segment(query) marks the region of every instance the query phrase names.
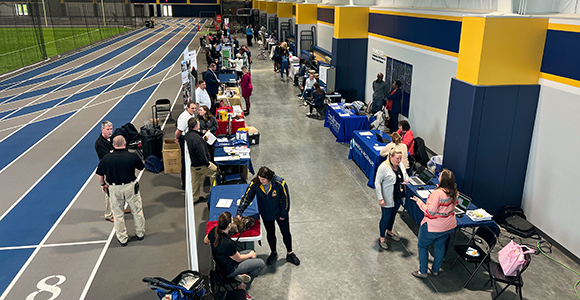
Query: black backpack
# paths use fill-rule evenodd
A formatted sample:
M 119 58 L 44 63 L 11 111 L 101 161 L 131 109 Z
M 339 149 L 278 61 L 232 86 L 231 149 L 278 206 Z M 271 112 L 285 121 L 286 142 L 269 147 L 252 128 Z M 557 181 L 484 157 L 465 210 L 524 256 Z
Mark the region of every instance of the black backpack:
M 530 223 L 527 219 L 522 209 L 514 205 L 507 205 L 500 209 L 499 213 L 494 217 L 496 222 L 501 225 L 509 232 L 517 235 L 524 238 L 530 237 L 537 234 L 535 226 Z

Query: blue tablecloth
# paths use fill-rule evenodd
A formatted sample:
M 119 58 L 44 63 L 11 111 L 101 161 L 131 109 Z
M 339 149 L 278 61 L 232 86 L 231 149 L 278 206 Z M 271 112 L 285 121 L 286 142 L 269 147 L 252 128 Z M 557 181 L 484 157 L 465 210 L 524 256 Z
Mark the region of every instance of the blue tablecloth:
M 237 160 L 215 161 L 218 166 L 221 165 L 247 165 L 249 170 L 251 174 L 254 174 L 253 164 L 252 166 L 251 158 L 241 158 Z M 215 149 L 214 156 L 214 160 L 219 157 L 228 156 L 230 156 L 229 155 L 225 153 L 223 147 L 216 147 Z
M 221 83 L 230 83 L 235 84 L 237 83 L 237 79 L 236 74 L 219 74 L 218 77 Z
M 414 195 L 419 197 L 426 203 L 426 199 L 421 198 L 417 193 L 418 187 L 408 184 L 406 187 L 406 192 L 407 198 L 404 207 L 418 225 L 420 225 L 421 221 L 423 220 L 424 214 L 410 197 Z M 498 237 L 500 233 L 500 230 L 496 222 L 492 220 L 488 221 L 475 221 L 471 220 L 468 216 L 464 215 L 461 219 L 456 217 L 458 228 L 473 227 L 477 227 L 485 225 L 489 227 Z M 430 185 L 426 186 L 423 186 L 425 190 L 434 189 L 438 186 L 435 185 Z M 468 209 L 471 210 L 478 209 L 478 207 L 471 203 Z M 437 181 L 435 178 L 433 181 Z
M 354 113 L 354 110 L 345 109 L 343 103 L 337 103 L 328 105 L 324 126 L 330 128 L 331 132 L 337 137 L 337 142 L 344 143 L 350 142 L 352 136 L 352 132 L 356 130 L 369 130 L 370 126 L 367 116 L 359 116 Z M 350 114 L 347 116 L 340 116 L 339 113 L 346 114 Z M 333 108 L 337 107 L 337 109 Z
M 209 198 L 209 221 L 216 221 L 221 213 L 228 211 L 235 217 L 238 208 L 237 201 L 239 199 L 243 196 L 248 185 L 249 184 L 240 184 L 238 185 L 232 185 L 214 186 L 211 191 Z M 246 210 L 244 211 L 243 216 L 250 216 L 254 218 L 259 220 L 258 204 L 255 198 L 254 198 L 252 203 L 248 206 Z M 217 202 L 218 204 L 219 199 L 232 199 L 233 202 L 229 208 L 220 208 L 216 207 Z
M 389 135 L 379 130 L 353 131 L 348 158 L 354 160 L 364 173 L 369 179 L 367 185 L 372 188 L 375 188 L 374 183 L 376 172 L 379 166 L 386 158 L 380 156 L 380 150 L 374 149 L 374 146 L 384 146 L 388 143 L 380 143 L 375 134 L 380 134 L 384 140 L 390 142 L 391 139 Z M 364 133 L 368 134 L 370 131 L 371 135 L 363 135 Z
M 216 141 L 214 144 L 214 147 L 218 148 L 219 147 L 228 147 L 246 145 L 247 147 L 248 143 L 247 140 L 238 140 L 234 138 L 229 138 L 227 142 L 220 142 Z

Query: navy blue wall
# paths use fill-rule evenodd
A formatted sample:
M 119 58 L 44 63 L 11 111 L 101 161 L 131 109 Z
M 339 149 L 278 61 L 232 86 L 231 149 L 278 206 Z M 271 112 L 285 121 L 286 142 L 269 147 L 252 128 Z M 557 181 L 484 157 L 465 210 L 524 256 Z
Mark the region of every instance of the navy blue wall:
M 172 7 L 173 17 L 199 17 L 201 11 L 205 12 L 216 12 L 216 15 L 220 13 L 220 5 L 173 5 Z M 204 16 L 208 16 L 205 13 Z
M 554 30 L 548 30 L 547 32 L 542 64 L 541 68 L 541 72 L 547 73 L 576 80 L 580 80 L 580 57 L 576 49 L 580 49 L 580 33 Z
M 461 33 L 462 22 L 458 21 L 423 18 L 374 13 L 369 13 L 369 33 L 372 33 L 405 41 L 453 52 L 458 53 Z
M 334 24 L 334 9 L 326 8 L 319 8 L 321 7 L 317 8 L 317 20 L 320 21 L 328 23 Z
M 444 151 L 444 167 L 454 171 L 459 190 L 472 197 L 475 204 L 484 208 L 492 214 L 496 214 L 500 208 L 508 204 L 520 206 L 527 166 L 532 135 L 540 89 L 540 85 L 480 86 L 476 86 L 452 78 L 449 102 Z
M 365 94 L 366 64 L 368 44 L 368 39 L 338 39 L 333 37 L 332 42 L 332 65 L 336 67 L 336 89 L 353 90 L 357 90 L 357 100 L 364 100 Z

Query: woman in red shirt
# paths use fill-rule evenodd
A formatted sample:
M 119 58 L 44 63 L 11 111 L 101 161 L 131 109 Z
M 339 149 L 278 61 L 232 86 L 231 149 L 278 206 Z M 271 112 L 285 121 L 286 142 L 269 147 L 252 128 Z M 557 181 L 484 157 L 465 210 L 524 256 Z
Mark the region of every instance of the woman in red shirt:
M 249 72 L 248 67 L 244 66 L 242 69 L 243 74 L 241 80 L 240 78 L 239 82 L 241 89 L 242 97 L 244 98 L 246 105 L 246 109 L 244 112 L 245 116 L 250 114 L 250 99 L 253 89 L 252 83 L 251 80 L 251 76 Z
M 398 129 L 397 133 L 401 136 L 403 144 L 407 145 L 407 148 L 410 155 L 413 156 L 415 155 L 414 150 L 414 135 L 412 131 L 410 130 L 410 126 L 409 122 L 405 120 L 401 120 L 398 124 Z

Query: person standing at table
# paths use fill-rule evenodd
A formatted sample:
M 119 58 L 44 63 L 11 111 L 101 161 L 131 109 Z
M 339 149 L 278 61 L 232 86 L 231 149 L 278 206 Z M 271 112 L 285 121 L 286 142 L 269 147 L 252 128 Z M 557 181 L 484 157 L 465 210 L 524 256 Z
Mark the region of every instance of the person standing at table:
M 421 223 L 418 238 L 418 252 L 420 264 L 420 270 L 412 272 L 413 276 L 424 279 L 428 277 L 428 248 L 432 243 L 434 246 L 434 261 L 430 271 L 432 275 L 438 276 L 446 250 L 446 241 L 457 225 L 454 209 L 458 202 L 458 191 L 455 182 L 455 175 L 449 170 L 444 168 L 439 177 L 439 186 L 430 194 L 425 204 L 420 198 L 413 196 L 411 198 L 424 213 L 424 217 Z
M 177 122 L 177 128 L 175 132 L 175 142 L 179 143 L 181 151 L 181 185 L 182 189 L 185 189 L 185 175 L 184 144 L 185 140 L 184 139 L 185 135 L 189 129 L 187 125 L 188 124 L 188 120 L 195 117 L 197 112 L 197 104 L 191 101 L 186 104 L 185 110 L 178 116 Z M 197 91 L 196 96 L 197 98 Z
M 242 68 L 244 65 L 244 61 L 242 55 L 243 54 L 237 53 L 236 55 L 236 59 L 234 60 L 233 61 L 235 65 L 235 69 L 237 80 L 240 80 L 243 74 L 242 69 Z
M 398 122 L 398 116 L 402 111 L 402 92 L 400 88 L 402 84 L 398 79 L 392 83 L 392 89 L 388 93 L 386 97 L 387 99 L 386 108 L 388 111 L 389 119 L 390 117 L 389 128 L 391 133 L 396 131 Z
M 378 73 L 376 81 L 375 79 L 372 84 L 373 89 L 372 102 L 369 107 L 368 111 L 373 115 L 379 111 L 381 111 L 386 104 L 386 100 L 389 88 L 387 83 L 383 79 L 384 75 L 382 73 Z
M 113 138 L 113 145 L 114 149 L 112 153 L 106 155 L 100 162 L 96 172 L 104 193 L 109 193 L 112 213 L 113 211 L 115 233 L 118 240 L 123 247 L 127 246 L 128 238 L 124 217 L 124 208 L 125 202 L 127 202 L 133 215 L 136 234 L 138 240 L 143 240 L 145 232 L 145 220 L 142 207 L 142 200 L 139 191 L 138 183 L 136 181 L 135 170 L 144 170 L 144 165 L 140 158 L 134 153 L 130 153 L 126 148 L 126 142 L 124 136 L 120 135 Z
M 240 218 L 243 213 L 256 196 L 258 203 L 258 207 L 267 235 L 267 239 L 271 252 L 266 262 L 269 266 L 274 263 L 278 256 L 276 246 L 277 242 L 275 228 L 275 223 L 277 223 L 283 237 L 283 241 L 287 250 L 286 260 L 291 263 L 298 266 L 300 261 L 292 250 L 292 239 L 289 222 L 290 198 L 287 185 L 283 178 L 276 176 L 274 172 L 263 165 L 259 170 L 256 176 L 250 183 L 241 199 L 240 204 L 237 210 L 237 217 Z
M 200 131 L 199 122 L 198 118 L 192 118 L 188 120 L 188 126 L 189 130 L 185 136 L 185 142 L 188 148 L 190 158 L 191 166 L 192 193 L 193 199 L 206 200 L 202 197 L 200 197 L 200 184 L 202 176 L 206 176 L 210 178 L 210 192 L 214 185 L 217 172 L 217 166 L 210 161 L 210 156 L 206 141 L 204 140 Z
M 395 241 L 400 241 L 399 235 L 392 231 L 397 211 L 402 204 L 405 198 L 405 185 L 408 180 L 408 176 L 405 171 L 405 167 L 402 162 L 402 152 L 396 148 L 392 148 L 387 159 L 379 167 L 375 179 L 375 187 L 382 213 L 379 225 L 380 232 L 379 243 L 379 248 L 387 250 L 389 245 L 385 242 L 387 237 Z
M 414 150 L 414 135 L 410 128 L 411 128 L 409 122 L 405 120 L 401 120 L 398 125 L 398 129 L 397 133 L 401 136 L 402 140 L 402 141 L 407 147 L 408 151 L 411 156 L 415 155 Z
M 281 69 L 280 67 L 281 80 L 284 81 L 284 74 L 286 74 L 286 77 L 288 81 L 289 73 L 289 53 L 287 49 L 286 48 L 282 48 L 280 55 Z
M 204 76 L 204 80 L 206 84 L 207 93 L 208 93 L 210 98 L 212 102 L 212 105 L 216 110 L 218 106 L 219 108 L 219 103 L 217 103 L 217 96 L 219 88 L 219 85 L 220 81 L 216 72 L 217 66 L 215 63 L 211 63 L 213 64 L 210 64 L 208 69 Z
M 248 69 L 245 65 L 242 69 L 243 74 L 241 79 L 239 81 L 242 93 L 242 97 L 244 98 L 246 105 L 246 109 L 244 112 L 245 116 L 250 114 L 250 98 L 252 94 L 253 88 L 253 86 L 251 80 L 251 75 Z
M 244 53 L 247 57 L 247 65 L 249 70 L 251 70 L 251 66 L 253 62 L 252 57 L 251 51 L 249 49 L 247 45 L 243 45 L 242 48 L 243 50 L 244 48 Z
M 198 111 L 198 117 L 200 124 L 200 130 L 203 136 L 209 131 L 215 136 L 217 136 L 218 126 L 217 120 L 211 113 L 207 106 L 203 105 L 204 106 L 199 106 Z M 207 144 L 208 149 L 210 157 L 210 161 L 214 162 L 214 155 L 215 149 L 214 145 Z
M 402 157 L 402 161 L 406 169 L 408 174 L 409 174 L 409 168 L 408 151 L 407 147 L 403 142 L 402 144 L 402 139 L 400 135 L 396 132 L 391 135 L 391 142 L 386 145 L 380 152 L 380 156 L 385 157 L 387 156 L 392 148 L 395 148 L 401 151 L 403 156 Z
M 195 90 L 196 97 L 196 101 L 200 107 L 203 106 L 207 106 L 210 110 L 212 106 L 211 100 L 208 93 L 206 89 L 206 84 L 204 80 L 200 80 L 199 82 L 198 80 L 198 86 Z
M 252 299 L 247 292 L 252 282 L 258 275 L 265 265 L 263 260 L 257 257 L 255 251 L 251 250 L 244 250 L 240 252 L 237 251 L 236 245 L 229 235 L 233 223 L 233 219 L 230 212 L 223 212 L 218 218 L 216 227 L 212 228 L 204 238 L 204 243 L 211 245 L 213 255 L 215 262 L 219 267 L 221 275 L 230 278 L 234 278 L 242 283 L 237 287 L 246 291 L 246 299 Z

